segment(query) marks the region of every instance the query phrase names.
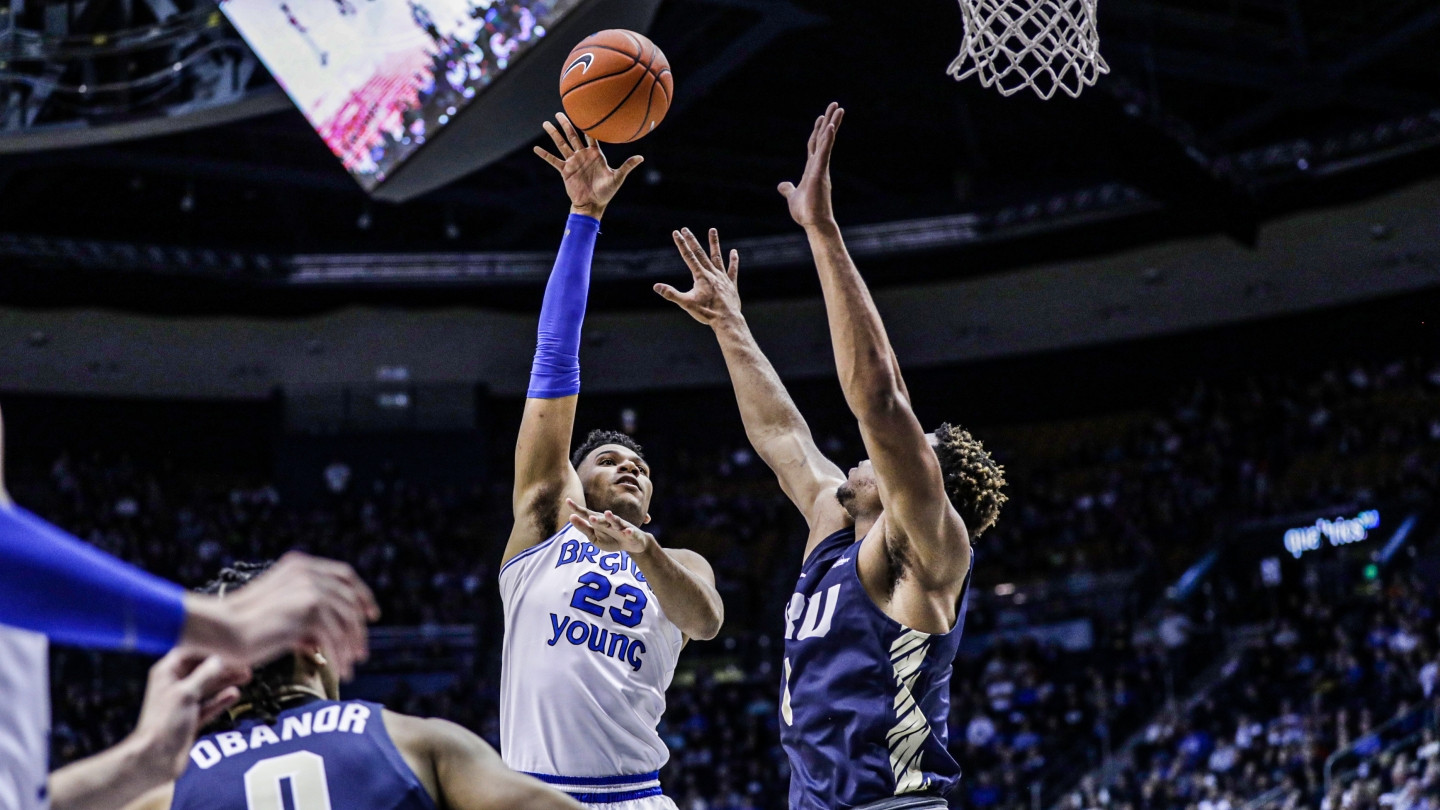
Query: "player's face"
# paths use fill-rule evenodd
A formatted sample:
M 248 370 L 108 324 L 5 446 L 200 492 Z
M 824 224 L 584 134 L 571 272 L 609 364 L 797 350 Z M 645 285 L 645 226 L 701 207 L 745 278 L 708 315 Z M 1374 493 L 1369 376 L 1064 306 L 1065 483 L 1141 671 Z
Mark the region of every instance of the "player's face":
M 863 516 L 873 516 L 880 512 L 881 506 L 872 463 L 867 458 L 848 472 L 846 482 L 838 488 L 836 494 L 839 501 L 853 519 L 859 519 Z
M 586 506 L 595 511 L 609 510 L 637 527 L 649 521 L 648 509 L 653 490 L 649 465 L 637 454 L 622 445 L 606 444 L 591 452 L 578 471 L 585 492 Z

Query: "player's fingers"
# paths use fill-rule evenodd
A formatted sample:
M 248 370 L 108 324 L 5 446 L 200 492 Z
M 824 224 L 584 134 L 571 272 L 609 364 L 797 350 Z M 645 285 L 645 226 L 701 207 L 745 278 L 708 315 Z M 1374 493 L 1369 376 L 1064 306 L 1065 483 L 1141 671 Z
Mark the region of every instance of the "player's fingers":
M 632 171 L 644 162 L 643 156 L 635 155 L 626 160 L 616 171 L 617 181 L 623 183 Z
M 558 171 L 563 172 L 564 164 L 560 159 L 538 145 L 533 147 L 533 151 Z
M 342 584 L 338 586 L 332 584 L 326 591 L 325 607 L 329 612 L 342 635 L 337 640 L 355 661 L 368 659 L 368 635 L 363 604 L 356 593 Z
M 698 250 L 698 246 L 687 228 L 674 232 L 674 237 L 677 247 L 690 270 L 694 279 L 698 282 L 709 270 L 702 253 Z
M 570 524 L 581 531 L 587 538 L 593 541 L 595 538 L 595 529 L 586 519 L 578 515 L 571 515 L 569 519 Z
M 632 529 L 637 528 L 627 520 L 618 516 L 614 516 L 614 522 L 622 533 L 628 532 Z
M 250 669 L 228 661 L 220 656 L 210 656 L 181 682 L 188 696 L 192 696 L 197 703 L 231 686 L 237 686 L 248 681 L 250 676 Z
M 777 189 L 782 196 L 788 200 L 789 198 L 796 188 L 795 184 L 789 181 L 785 181 L 778 185 Z
M 330 662 L 337 675 L 342 681 L 349 680 L 353 674 L 353 663 L 355 656 L 353 649 L 349 643 L 343 620 L 336 611 L 327 610 L 322 617 L 319 646 Z
M 730 260 L 726 271 L 729 278 L 732 282 L 738 282 L 738 272 L 740 264 L 740 253 L 735 249 L 730 250 Z
M 573 155 L 575 151 L 556 126 L 547 121 L 542 124 L 543 128 L 551 138 L 562 158 L 568 158 Z
M 357 603 L 360 611 L 369 621 L 379 620 L 380 612 L 379 607 L 373 592 L 369 586 L 349 564 L 331 560 L 325 560 L 330 574 L 337 579 L 353 602 Z
M 231 686 L 222 690 L 204 702 L 200 709 L 198 726 L 202 729 L 218 717 L 222 713 L 237 703 L 242 695 L 239 687 Z
M 719 266 L 711 263 L 707 258 L 703 247 L 696 236 L 687 228 L 683 228 L 681 232 L 685 243 L 685 248 L 690 254 L 698 266 L 708 274 L 720 272 Z
M 207 652 L 191 647 L 182 647 L 171 650 L 151 668 L 152 679 L 157 678 L 165 682 L 171 682 L 182 680 L 189 675 L 211 655 Z
M 828 172 L 829 162 L 836 138 L 836 128 L 835 124 L 829 124 L 826 129 L 818 145 L 815 160 L 817 172 Z
M 367 627 L 358 603 L 348 599 L 342 594 L 337 594 L 331 610 L 340 635 L 336 641 L 353 661 L 367 660 L 369 652 Z
M 560 123 L 567 139 L 574 149 L 578 151 L 584 147 L 585 142 L 567 116 L 562 111 L 555 116 Z
M 673 303 L 681 304 L 681 294 L 673 287 L 669 285 L 661 283 L 654 284 L 652 289 L 663 298 Z
M 807 156 L 813 153 L 825 120 L 825 115 L 818 116 L 815 123 L 812 128 L 812 132 L 807 142 Z
M 713 265 L 718 268 L 724 266 L 720 244 L 718 230 L 712 227 L 708 232 L 710 254 L 710 258 Z

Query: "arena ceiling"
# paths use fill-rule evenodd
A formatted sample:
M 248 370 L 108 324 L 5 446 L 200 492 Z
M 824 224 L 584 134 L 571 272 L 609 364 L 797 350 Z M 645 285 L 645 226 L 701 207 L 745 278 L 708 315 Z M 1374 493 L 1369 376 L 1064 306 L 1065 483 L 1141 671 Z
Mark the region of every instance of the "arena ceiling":
M 1440 172 L 1440 9 L 1432 0 L 1100 0 L 1100 34 L 1112 72 L 1078 100 L 1010 97 L 944 75 L 961 35 L 955 0 L 886 4 L 809 0 L 665 0 L 651 32 L 677 71 L 677 105 L 660 131 L 638 145 L 648 161 L 608 214 L 603 247 L 645 262 L 645 250 L 666 248 L 671 227 L 719 227 L 727 236 L 755 238 L 793 232 L 774 184 L 798 174 L 809 124 L 829 99 L 840 100 L 849 112 L 835 159 L 838 209 L 844 224 L 920 221 L 906 229 L 876 231 L 872 278 L 879 284 L 992 272 L 1027 261 L 1103 251 L 1184 234 L 1225 232 L 1244 242 L 1268 219 L 1297 209 L 1371 194 Z M 310 308 L 366 299 L 422 304 L 529 302 L 544 271 L 502 284 L 358 284 L 288 288 L 295 255 L 545 251 L 553 248 L 566 200 L 551 170 L 524 150 L 411 204 L 371 204 L 293 108 L 278 112 L 192 132 L 104 146 L 0 156 L 0 258 L 13 270 L 0 279 L 0 300 L 18 304 L 108 304 L 157 310 Z M 131 0 L 69 0 L 70 19 L 100 27 Z M 792 272 L 752 275 L 751 295 L 779 295 L 809 289 Z M 58 5 L 29 2 L 25 12 L 38 20 Z M 773 267 L 794 266 L 777 247 Z M 37 111 L 60 121 L 65 108 Z

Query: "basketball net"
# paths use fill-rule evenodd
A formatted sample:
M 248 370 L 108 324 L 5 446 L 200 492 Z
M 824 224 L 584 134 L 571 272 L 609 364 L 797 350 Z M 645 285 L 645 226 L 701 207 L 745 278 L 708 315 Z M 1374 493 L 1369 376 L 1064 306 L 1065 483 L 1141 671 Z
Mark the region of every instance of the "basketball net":
M 1096 20 L 1096 0 L 960 0 L 964 23 L 964 39 L 961 52 L 947 70 L 958 81 L 976 74 L 984 87 L 995 87 L 1007 97 L 1029 87 L 1043 99 L 1051 98 L 1058 87 L 1073 98 L 1110 69 L 1099 52 Z

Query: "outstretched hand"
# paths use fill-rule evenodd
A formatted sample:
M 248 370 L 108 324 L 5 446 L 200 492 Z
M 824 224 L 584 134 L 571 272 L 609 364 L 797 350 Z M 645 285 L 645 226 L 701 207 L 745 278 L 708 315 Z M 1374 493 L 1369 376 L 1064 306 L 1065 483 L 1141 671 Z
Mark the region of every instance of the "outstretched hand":
M 739 261 L 738 251 L 730 250 L 728 266 L 720 247 L 718 231 L 712 228 L 709 232 L 709 251 L 708 255 L 691 231 L 687 228 L 671 233 L 674 241 L 691 272 L 693 281 L 692 289 L 683 293 L 666 284 L 655 284 L 653 289 L 667 300 L 678 305 L 698 321 L 711 326 L 740 316 L 740 303 L 737 284 Z
M 223 599 L 197 594 L 186 596 L 187 619 L 180 642 L 257 666 L 289 650 L 323 650 L 341 680 L 350 680 L 354 664 L 369 658 L 367 625 L 381 616 L 372 592 L 349 565 L 290 551 L 250 585 Z
M 834 222 L 829 171 L 830 156 L 834 146 L 836 135 L 844 114 L 844 109 L 832 101 L 824 114 L 817 119 L 807 146 L 807 161 L 803 175 L 798 184 L 787 181 L 780 184 L 778 190 L 787 200 L 790 214 L 796 223 L 805 228 Z
M 251 674 L 248 668 L 217 656 L 208 656 L 192 649 L 177 648 L 158 661 L 150 670 L 139 719 L 131 739 L 142 754 L 140 765 L 150 771 L 151 782 L 159 783 L 177 778 L 187 765 L 189 751 L 198 731 L 240 700 L 240 686 L 249 681 Z
M 630 157 L 618 168 L 611 169 L 597 142 L 577 130 L 564 113 L 556 113 L 559 128 L 546 120 L 543 125 L 559 152 L 560 158 L 537 145 L 532 150 L 560 173 L 571 201 L 571 211 L 598 219 L 632 170 L 645 160 L 639 155 Z
M 569 518 L 570 524 L 578 529 L 593 543 L 604 552 L 626 552 L 632 555 L 643 554 L 656 544 L 653 536 L 607 510 L 603 513 L 592 511 L 568 498 L 567 503 L 574 513 Z

